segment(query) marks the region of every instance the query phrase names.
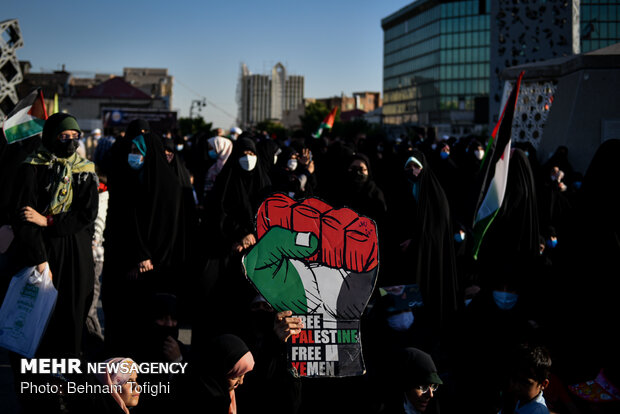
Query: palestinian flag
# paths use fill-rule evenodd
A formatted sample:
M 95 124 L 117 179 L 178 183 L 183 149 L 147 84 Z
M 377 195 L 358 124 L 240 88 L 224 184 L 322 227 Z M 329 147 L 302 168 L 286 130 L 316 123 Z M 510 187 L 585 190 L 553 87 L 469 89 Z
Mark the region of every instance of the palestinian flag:
M 16 106 L 8 115 L 4 121 L 2 128 L 6 139 L 9 144 L 20 141 L 38 134 L 42 132 L 44 123 L 48 116 L 41 88 L 35 90 L 18 102 Z
M 334 123 L 335 119 L 338 109 L 337 105 L 331 111 L 324 119 L 316 133 L 312 136 L 317 139 L 321 136 L 323 129 L 331 129 Z
M 493 131 L 491 140 L 487 146 L 481 168 L 482 185 L 480 194 L 476 205 L 473 229 L 473 256 L 476 260 L 483 237 L 489 228 L 501 206 L 504 198 L 507 182 L 511 145 L 512 124 L 521 82 L 525 72 L 521 72 L 504 106 L 500 118 Z

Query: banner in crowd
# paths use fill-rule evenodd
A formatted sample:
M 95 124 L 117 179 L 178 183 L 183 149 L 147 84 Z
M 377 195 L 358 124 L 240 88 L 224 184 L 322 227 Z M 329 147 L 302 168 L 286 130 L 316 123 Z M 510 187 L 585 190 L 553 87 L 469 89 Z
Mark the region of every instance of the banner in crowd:
M 300 376 L 313 377 L 340 377 L 362 375 L 365 371 L 361 350 L 360 318 L 366 307 L 376 282 L 378 271 L 378 251 L 377 230 L 374 221 L 347 208 L 336 209 L 316 198 L 296 201 L 283 194 L 274 194 L 266 199 L 258 210 L 256 227 L 258 238 L 257 244 L 243 257 L 243 264 L 248 278 L 260 293 L 277 312 L 290 310 L 304 322 L 304 329 L 288 341 L 288 358 Z

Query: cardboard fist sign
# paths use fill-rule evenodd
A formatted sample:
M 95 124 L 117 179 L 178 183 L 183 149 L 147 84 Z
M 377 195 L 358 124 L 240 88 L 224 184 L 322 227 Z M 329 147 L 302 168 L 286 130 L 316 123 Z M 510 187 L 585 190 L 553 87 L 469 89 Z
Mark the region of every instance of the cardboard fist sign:
M 378 247 L 376 226 L 373 221 L 347 208 L 335 209 L 317 198 L 296 201 L 283 194 L 275 194 L 264 201 L 257 214 L 257 226 L 258 242 L 243 258 L 246 275 L 260 293 L 278 312 L 288 310 L 304 319 L 306 328 L 298 335 L 293 336 L 289 345 L 289 357 L 300 375 L 311 376 L 341 376 L 360 375 L 365 372 L 361 351 L 359 320 L 367 304 L 376 282 L 378 271 Z

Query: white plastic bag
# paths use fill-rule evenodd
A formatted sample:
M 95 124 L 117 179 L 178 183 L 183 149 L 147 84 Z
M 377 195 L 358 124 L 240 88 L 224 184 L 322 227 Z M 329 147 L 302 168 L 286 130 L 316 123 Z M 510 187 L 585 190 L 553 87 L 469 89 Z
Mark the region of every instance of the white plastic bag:
M 0 311 L 0 346 L 29 358 L 34 356 L 53 310 L 56 302 L 57 292 L 50 277 L 49 265 L 41 274 L 34 267 L 25 268 L 13 277 L 10 284 Z

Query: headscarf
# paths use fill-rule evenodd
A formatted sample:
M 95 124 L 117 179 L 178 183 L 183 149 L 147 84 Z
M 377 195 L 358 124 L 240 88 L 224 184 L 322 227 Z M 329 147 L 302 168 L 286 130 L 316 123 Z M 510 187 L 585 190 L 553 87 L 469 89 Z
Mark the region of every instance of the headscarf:
M 95 174 L 95 167 L 93 163 L 83 158 L 75 152 L 68 157 L 61 157 L 57 147 L 57 136 L 64 130 L 74 130 L 81 132 L 74 116 L 63 113 L 55 113 L 46 120 L 42 134 L 42 144 L 37 151 L 29 155 L 23 163 L 34 165 L 42 165 L 47 166 L 53 171 L 50 186 L 51 201 L 45 213 L 54 215 L 68 211 L 73 199 L 73 189 L 72 182 L 74 173 L 79 173 Z
M 136 119 L 131 121 L 128 125 L 126 129 L 125 138 L 128 139 L 132 139 L 139 135 L 141 135 L 143 130 L 149 132 L 151 128 L 147 120 L 141 119 Z
M 183 214 L 183 191 L 178 178 L 168 164 L 164 154 L 162 139 L 150 132 L 129 140 L 124 139 L 117 148 L 114 161 L 114 181 L 109 184 L 110 197 L 106 227 L 106 243 L 122 250 L 121 257 L 133 263 L 148 259 L 153 260 L 155 265 L 168 265 L 182 261 L 185 254 Z M 137 172 L 129 167 L 127 159 L 133 141 L 144 155 L 144 164 Z
M 498 263 L 527 261 L 532 263 L 539 255 L 539 243 L 538 239 L 540 232 L 537 197 L 534 176 L 527 157 L 522 149 L 514 149 L 510 157 L 510 165 L 504 199 L 500 208 L 483 241 L 479 254 L 479 259 L 482 265 L 494 268 Z
M 205 354 L 205 358 L 201 371 L 205 373 L 203 377 L 203 381 L 206 386 L 210 397 L 221 397 L 225 395 L 230 399 L 229 410 L 229 414 L 236 413 L 236 403 L 234 389 L 229 391 L 227 380 L 233 378 L 243 375 L 250 371 L 254 368 L 254 359 L 249 349 L 243 340 L 235 335 L 229 334 L 223 334 L 214 338 L 208 345 Z
M 217 219 L 224 236 L 234 241 L 254 232 L 254 221 L 258 208 L 270 190 L 271 180 L 264 170 L 263 165 L 259 160 L 252 171 L 246 171 L 242 169 L 238 161 L 243 155 L 244 151 L 249 150 L 258 155 L 256 145 L 252 139 L 246 138 L 239 138 L 233 145 L 233 149 L 229 159 L 216 181 L 215 191 L 217 195 L 213 198 L 219 202 L 219 213 Z
M 404 268 L 410 269 L 406 280 L 400 280 L 393 284 L 404 284 L 417 283 L 420 287 L 425 307 L 435 320 L 431 321 L 439 328 L 458 308 L 458 284 L 451 215 L 447 197 L 422 151 L 415 149 L 408 155 L 415 158 L 423 167 L 414 183 L 408 182 L 401 191 L 402 195 L 398 205 L 401 210 L 400 214 L 396 214 L 391 218 L 398 220 L 391 225 L 407 230 L 408 234 L 400 236 L 412 239 L 406 252 L 402 259 L 406 261 Z M 415 186 L 417 198 L 412 194 Z M 402 273 L 396 266 L 395 271 Z
M 112 397 L 126 414 L 129 414 L 129 410 L 122 399 L 116 388 L 125 384 L 131 378 L 131 372 L 123 372 L 130 370 L 122 369 L 110 369 L 111 366 L 117 365 L 124 367 L 128 365 L 134 366 L 136 363 L 129 358 L 119 357 L 111 358 L 105 361 L 106 367 L 105 373 L 97 373 L 96 378 L 102 385 L 106 385 L 110 388 Z
M 216 136 L 208 139 L 207 141 L 214 149 L 217 154 L 217 159 L 207 172 L 205 185 L 209 191 L 213 186 L 218 175 L 222 170 L 233 150 L 233 144 L 231 140 L 223 137 Z

